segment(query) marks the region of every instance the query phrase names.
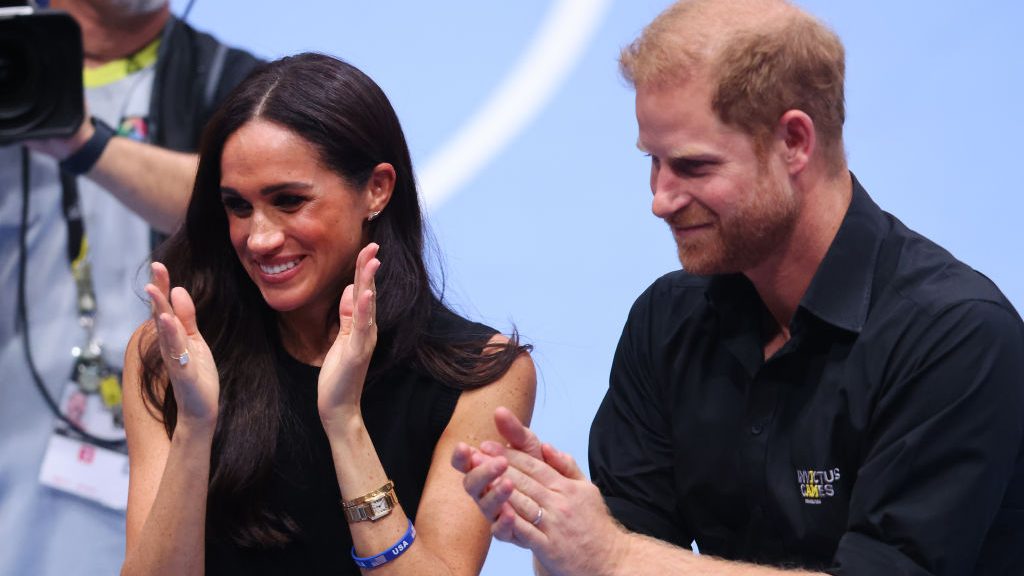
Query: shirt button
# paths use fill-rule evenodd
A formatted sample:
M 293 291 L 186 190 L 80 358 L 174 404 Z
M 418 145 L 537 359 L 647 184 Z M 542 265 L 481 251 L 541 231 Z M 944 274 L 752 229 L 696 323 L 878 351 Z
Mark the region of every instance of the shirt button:
M 759 422 L 752 425 L 750 431 L 752 435 L 757 435 L 761 434 L 764 428 L 764 424 Z

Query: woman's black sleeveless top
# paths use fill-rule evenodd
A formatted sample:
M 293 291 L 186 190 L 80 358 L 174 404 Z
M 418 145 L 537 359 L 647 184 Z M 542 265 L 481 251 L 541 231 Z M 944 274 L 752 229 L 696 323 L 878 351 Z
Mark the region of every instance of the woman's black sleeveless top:
M 351 559 L 351 536 L 341 508 L 339 488 L 328 441 L 320 422 L 316 404 L 318 368 L 303 364 L 285 354 L 280 354 L 278 371 L 282 380 L 283 419 L 277 445 L 273 475 L 266 493 L 270 509 L 283 513 L 298 526 L 298 531 L 285 546 L 274 548 L 250 548 L 239 546 L 223 534 L 207 534 L 206 575 L 359 575 L 359 571 Z M 396 494 L 405 512 L 414 520 L 436 444 L 452 416 L 460 391 L 407 366 L 400 366 L 388 372 L 365 389 L 362 400 L 363 419 L 388 477 L 394 481 Z M 450 314 L 443 314 L 443 320 L 436 318 L 431 322 L 431 331 L 442 331 L 459 339 L 479 338 L 482 346 L 496 331 Z

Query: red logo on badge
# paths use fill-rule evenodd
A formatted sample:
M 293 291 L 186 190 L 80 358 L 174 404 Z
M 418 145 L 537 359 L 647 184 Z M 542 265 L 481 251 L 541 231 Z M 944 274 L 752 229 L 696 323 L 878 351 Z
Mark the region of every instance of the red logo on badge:
M 78 458 L 82 463 L 90 464 L 93 462 L 95 455 L 95 448 L 88 444 L 82 444 L 79 451 Z

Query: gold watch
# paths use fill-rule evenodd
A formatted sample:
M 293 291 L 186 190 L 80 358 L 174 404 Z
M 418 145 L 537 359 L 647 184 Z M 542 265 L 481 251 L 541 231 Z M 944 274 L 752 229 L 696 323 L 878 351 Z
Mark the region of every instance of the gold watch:
M 368 520 L 374 521 L 384 517 L 391 513 L 397 502 L 393 482 L 389 479 L 388 482 L 380 488 L 358 498 L 342 503 L 344 513 L 348 522 L 356 522 Z

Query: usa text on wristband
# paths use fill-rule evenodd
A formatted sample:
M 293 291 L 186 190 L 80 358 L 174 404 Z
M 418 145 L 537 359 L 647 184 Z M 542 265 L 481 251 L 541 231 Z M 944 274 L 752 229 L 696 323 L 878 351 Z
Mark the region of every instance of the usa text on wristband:
M 351 551 L 351 556 L 356 564 L 361 568 L 370 569 L 378 567 L 394 560 L 410 548 L 415 540 L 416 534 L 415 528 L 411 520 L 409 520 L 408 529 L 404 535 L 389 549 L 379 554 L 368 557 L 359 557 L 356 554 L 354 545 Z
M 91 121 L 95 129 L 94 133 L 90 139 L 85 142 L 80 149 L 60 162 L 60 168 L 64 171 L 76 175 L 85 174 L 91 170 L 98 160 L 112 137 L 116 135 L 115 130 L 102 121 L 92 117 Z

